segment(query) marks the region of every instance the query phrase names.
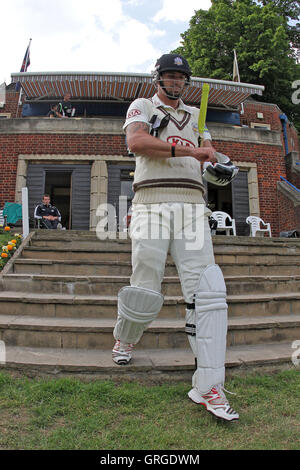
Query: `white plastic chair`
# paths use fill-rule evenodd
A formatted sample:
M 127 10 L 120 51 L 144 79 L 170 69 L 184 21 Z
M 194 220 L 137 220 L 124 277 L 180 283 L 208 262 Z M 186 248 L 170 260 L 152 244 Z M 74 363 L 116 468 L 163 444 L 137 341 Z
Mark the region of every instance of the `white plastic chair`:
M 230 235 L 230 231 L 232 230 L 234 236 L 236 236 L 236 230 L 235 219 L 231 218 L 230 215 L 224 212 L 220 211 L 214 211 L 211 215 L 217 222 L 218 224 L 216 230 L 215 228 L 215 232 L 222 231 L 226 231 L 226 235 Z M 227 226 L 226 223 L 227 219 L 229 220 L 229 224 Z
M 258 234 L 258 236 L 264 236 L 264 232 L 268 232 L 270 237 L 272 236 L 271 234 L 271 230 L 270 223 L 265 223 L 260 217 L 254 216 L 250 216 L 246 218 L 246 223 L 250 225 L 250 235 L 254 237 Z M 266 228 L 261 228 L 263 227 L 260 225 L 262 225 Z
M 6 221 L 7 217 L 5 216 L 3 216 L 3 210 L 0 210 L 0 227 L 4 227 L 6 225 Z
M 132 210 L 132 206 L 130 206 L 127 213 L 123 218 L 122 225 L 122 231 L 124 232 L 128 232 L 130 223 L 131 222 Z

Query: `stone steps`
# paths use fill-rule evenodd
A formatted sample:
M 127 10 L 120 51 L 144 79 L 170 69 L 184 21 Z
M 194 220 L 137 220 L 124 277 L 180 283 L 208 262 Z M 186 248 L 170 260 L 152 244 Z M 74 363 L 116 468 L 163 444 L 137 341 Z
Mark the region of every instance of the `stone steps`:
M 57 259 L 29 258 L 18 258 L 14 264 L 14 272 L 17 274 L 24 274 L 29 273 L 33 274 L 66 275 L 75 275 L 101 276 L 114 275 L 130 276 L 131 272 L 131 260 L 104 260 L 100 261 L 92 260 Z M 266 264 L 263 258 L 259 263 L 251 264 L 247 263 L 219 262 L 217 254 L 216 261 L 221 267 L 224 275 L 239 276 L 261 276 L 276 275 L 279 271 L 281 276 L 294 276 L 300 275 L 300 264 L 295 264 L 278 259 L 275 264 Z M 177 276 L 177 271 L 175 265 L 170 260 L 166 263 L 165 276 Z
M 118 290 L 129 283 L 131 268 L 131 240 L 98 240 L 94 233 L 67 231 L 62 232 L 41 230 L 29 237 L 17 259 L 0 275 L 0 340 L 5 342 L 7 352 L 6 367 L 16 369 L 57 373 L 90 373 L 102 376 L 120 376 L 129 374 L 155 377 L 164 374 L 178 377 L 183 374 L 193 374 L 194 361 L 184 329 L 185 305 L 176 269 L 172 259 L 168 256 L 162 290 L 165 297 L 164 304 L 156 321 L 152 323 L 139 343 L 132 363 L 124 368 L 116 366 L 111 359 L 111 349 L 114 341 L 112 333 L 116 318 Z M 226 367 L 232 369 L 273 364 L 291 364 L 292 343 L 300 337 L 300 240 L 215 236 L 213 240 L 216 261 L 220 266 L 225 276 L 229 317 Z
M 72 248 L 64 246 L 57 248 L 31 246 L 23 250 L 22 257 L 28 259 L 47 259 L 52 260 L 56 259 L 65 260 L 75 260 L 85 261 L 92 258 L 95 262 L 112 260 L 119 261 L 125 261 L 130 262 L 131 258 L 131 252 L 129 249 L 100 251 L 99 248 L 89 249 Z M 258 253 L 246 251 L 229 251 L 225 253 L 219 253 L 215 250 L 215 257 L 218 264 L 228 263 L 249 264 L 262 264 L 262 257 L 263 255 L 264 264 L 268 265 L 280 263 L 287 264 L 293 263 L 299 266 L 300 260 L 300 253 L 286 252 L 280 253 L 276 252 Z M 172 264 L 172 259 L 169 254 L 166 261 Z
M 41 292 L 4 291 L 0 292 L 1 313 L 5 314 L 36 315 L 44 316 L 44 312 L 49 312 L 47 315 L 83 317 L 84 318 L 96 318 L 100 316 L 107 318 L 116 318 L 117 304 L 117 296 L 94 295 L 54 294 L 45 294 Z M 290 293 L 273 293 L 238 295 L 227 295 L 228 313 L 229 317 L 250 316 L 257 317 L 261 316 L 298 314 L 300 311 L 300 292 L 294 292 Z M 180 296 L 165 296 L 163 306 L 159 315 L 162 318 L 183 318 L 185 315 L 185 305 L 184 298 Z
M 101 292 L 102 295 L 116 296 L 121 288 L 130 284 L 130 276 L 125 276 L 117 275 L 113 276 L 69 275 L 45 274 L 27 274 L 4 274 L 0 283 L 0 287 L 3 291 L 8 290 L 32 292 L 67 294 L 82 295 L 97 295 Z M 259 294 L 276 292 L 277 293 L 285 293 L 300 292 L 300 275 L 288 276 L 231 276 L 225 275 L 225 279 L 228 295 Z M 162 285 L 162 294 L 168 296 L 178 296 L 182 295 L 180 281 L 178 276 L 169 276 L 164 278 Z
M 111 352 L 106 350 L 91 350 L 52 348 L 29 348 L 9 345 L 6 349 L 6 363 L 4 367 L 9 370 L 15 370 L 32 375 L 44 374 L 57 376 L 72 375 L 80 375 L 104 379 L 127 380 L 140 378 L 152 383 L 168 380 L 186 380 L 190 381 L 195 369 L 193 356 L 190 348 L 186 349 L 164 349 L 163 355 L 161 349 L 148 350 L 137 350 L 130 364 L 125 367 L 117 366 L 111 359 Z M 226 354 L 226 375 L 260 368 L 287 367 L 291 362 L 291 355 L 294 351 L 291 347 L 291 343 L 277 342 L 265 344 L 237 346 L 228 348 Z
M 59 233 L 60 234 L 42 230 L 37 232 L 37 235 L 30 240 L 30 246 L 38 248 L 61 249 L 88 251 L 131 251 L 131 242 L 129 238 L 121 239 L 119 237 L 127 234 L 117 234 L 117 238 L 104 240 L 98 239 L 94 233 L 67 231 Z M 300 240 L 296 239 L 260 237 L 238 237 L 217 235 L 212 237 L 214 246 L 215 253 L 225 254 L 238 251 L 248 253 L 255 253 L 276 254 L 291 253 L 300 255 Z
M 3 341 L 11 346 L 32 347 L 88 349 L 98 349 L 111 351 L 114 343 L 113 337 L 114 319 L 96 318 L 37 317 L 37 316 L 6 315 L 0 314 L 0 334 Z M 300 337 L 300 315 L 286 315 L 284 316 L 255 318 L 251 317 L 231 318 L 228 324 L 227 346 L 232 346 L 250 344 L 257 344 L 282 341 L 292 341 Z M 144 334 L 136 349 L 184 349 L 188 347 L 188 340 L 184 330 L 185 321 L 181 319 L 158 319 L 151 324 Z

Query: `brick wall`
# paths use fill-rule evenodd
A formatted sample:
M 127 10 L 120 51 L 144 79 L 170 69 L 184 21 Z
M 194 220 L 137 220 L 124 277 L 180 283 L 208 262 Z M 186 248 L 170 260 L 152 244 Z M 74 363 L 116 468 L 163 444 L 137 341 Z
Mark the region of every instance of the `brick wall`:
M 280 179 L 280 176 L 286 177 L 286 172 L 284 156 L 281 148 L 277 146 L 226 142 L 215 142 L 215 148 L 229 156 L 232 160 L 242 162 L 251 162 L 257 164 L 260 210 L 260 217 L 266 222 L 270 222 L 274 235 L 279 233 L 281 229 L 279 225 L 278 214 L 278 202 L 277 183 Z
M 287 128 L 288 139 L 289 145 L 289 152 L 294 151 L 300 153 L 300 142 L 299 137 L 297 131 L 293 125 L 288 125 Z
M 0 185 L 0 207 L 2 207 L 5 201 L 14 201 L 18 154 L 58 154 L 105 155 L 110 154 L 127 156 L 124 135 L 65 135 L 59 134 L 46 135 L 42 134 L 38 135 L 0 135 L 1 180 Z M 255 162 L 257 166 L 259 183 L 259 192 L 261 216 L 264 220 L 271 223 L 274 234 L 279 232 L 277 184 L 281 175 L 286 177 L 284 158 L 282 154 L 282 149 L 278 146 L 241 143 L 216 141 L 214 144 L 216 149 L 230 156 L 233 160 L 247 162 Z
M 18 109 L 19 94 L 14 91 L 10 91 L 6 90 L 6 102 L 3 108 L 0 108 L 0 113 L 11 113 L 11 118 L 15 118 L 18 112 L 18 116 L 22 115 L 21 114 L 21 106 L 18 111 Z
M 18 155 L 23 154 L 57 154 L 68 155 L 72 154 L 91 155 L 122 155 L 127 156 L 124 135 L 78 134 L 0 134 L 0 207 L 3 207 L 4 201 L 14 201 Z M 297 215 L 293 203 L 277 191 L 277 183 L 282 176 L 288 179 L 289 175 L 286 171 L 284 145 L 281 147 L 273 145 L 219 140 L 213 143 L 216 149 L 230 156 L 232 160 L 257 164 L 259 190 L 260 214 L 265 221 L 271 223 L 273 235 L 278 235 L 280 231 L 287 230 L 294 228 L 293 222 Z M 250 102 L 245 105 L 245 113 L 243 119 L 249 122 L 261 122 L 270 123 L 272 131 L 282 131 L 282 126 L 279 117 L 280 111 L 277 106 L 255 102 Z M 11 112 L 13 116 L 17 109 L 18 93 L 12 92 L 7 92 L 6 106 L 0 112 Z M 289 141 L 294 143 L 295 151 L 299 151 L 299 141 L 297 133 L 293 127 L 287 126 Z M 261 120 L 257 118 L 256 112 L 262 112 L 265 117 Z M 300 188 L 300 181 L 293 179 L 293 184 Z
M 281 113 L 278 107 L 274 104 L 262 103 L 254 101 L 248 101 L 244 103 L 244 115 L 241 115 L 242 124 L 248 125 L 250 128 L 250 123 L 270 124 L 272 130 L 277 131 L 281 131 L 282 127 L 281 122 L 279 116 Z M 258 118 L 256 113 L 262 113 L 264 118 Z
M 279 231 L 287 231 L 296 229 L 296 230 L 300 231 L 300 206 L 295 207 L 292 201 L 279 191 L 278 193 L 278 213 L 279 227 Z
M 14 135 L 0 135 L 0 159 L 1 163 L 0 170 L 0 207 L 3 207 L 4 201 L 14 201 L 15 197 L 15 190 L 17 166 L 19 154 L 60 154 L 65 155 L 75 154 L 82 155 L 106 155 L 110 154 L 127 156 L 127 150 L 124 136 L 118 135 L 61 135 L 54 134 L 50 135 Z
M 281 135 L 283 148 L 284 148 L 284 143 L 282 123 L 279 116 L 283 113 L 276 104 L 262 103 L 254 101 L 246 101 L 244 104 L 244 115 L 241 115 L 241 123 L 250 127 L 251 123 L 269 124 L 272 131 L 278 131 L 282 133 Z M 299 137 L 297 131 L 292 123 L 288 123 L 286 128 L 288 141 L 289 152 L 294 151 L 300 152 L 300 146 Z M 262 113 L 264 118 L 258 118 L 256 113 Z

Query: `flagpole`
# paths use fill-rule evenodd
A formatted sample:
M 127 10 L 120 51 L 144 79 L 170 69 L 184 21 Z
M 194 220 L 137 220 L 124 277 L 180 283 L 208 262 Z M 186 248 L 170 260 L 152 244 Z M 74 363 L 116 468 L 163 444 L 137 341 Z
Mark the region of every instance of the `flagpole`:
M 31 43 L 32 39 L 30 38 L 29 44 L 27 48 L 25 62 L 24 70 L 26 71 L 27 67 L 28 61 L 30 50 Z M 18 117 L 19 106 L 21 105 L 22 92 L 23 92 L 22 88 L 21 86 L 20 90 L 18 103 L 16 116 Z
M 239 71 L 237 58 L 236 51 L 234 48 L 233 53 L 234 51 L 234 57 L 233 74 L 233 79 L 235 82 L 235 77 L 237 77 L 239 83 L 240 81 L 240 76 Z M 241 113 L 243 116 L 244 112 L 244 105 L 245 104 L 241 103 Z M 236 71 L 236 76 L 235 74 Z

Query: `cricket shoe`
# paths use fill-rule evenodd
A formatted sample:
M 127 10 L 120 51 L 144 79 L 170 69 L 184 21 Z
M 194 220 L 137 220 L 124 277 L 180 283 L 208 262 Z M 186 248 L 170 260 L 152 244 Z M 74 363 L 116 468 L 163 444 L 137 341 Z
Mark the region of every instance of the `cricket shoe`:
M 113 348 L 112 353 L 112 358 L 115 363 L 119 365 L 127 365 L 130 361 L 132 357 L 132 353 L 134 346 L 134 344 L 125 343 L 121 343 L 120 340 L 117 340 Z
M 231 408 L 227 399 L 224 392 L 224 388 L 220 383 L 211 389 L 208 393 L 202 394 L 194 387 L 188 394 L 189 398 L 195 403 L 204 405 L 208 411 L 218 418 L 228 421 L 239 420 L 239 414 Z M 226 389 L 226 392 L 230 393 L 232 392 L 228 392 Z

